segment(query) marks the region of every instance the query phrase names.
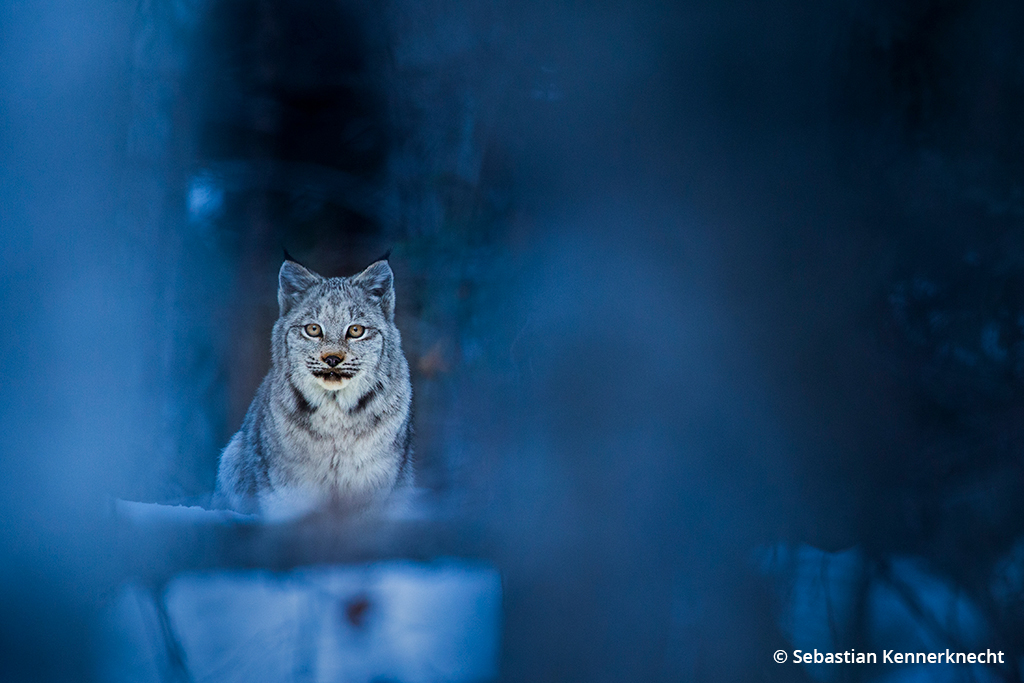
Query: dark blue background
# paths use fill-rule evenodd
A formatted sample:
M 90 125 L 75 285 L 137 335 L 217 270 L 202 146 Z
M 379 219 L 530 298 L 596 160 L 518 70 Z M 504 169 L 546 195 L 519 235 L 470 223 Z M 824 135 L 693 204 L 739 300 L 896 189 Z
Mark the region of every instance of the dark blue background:
M 893 558 L 915 557 L 950 593 L 967 596 L 986 620 L 985 641 L 1018 657 L 1023 653 L 1020 566 L 1024 351 L 1024 41 L 1024 10 L 1017 3 L 940 0 L 820 3 L 403 3 L 360 9 L 354 4 L 223 0 L 218 2 L 4 3 L 0 10 L 0 342 L 2 349 L 0 504 L 0 662 L 5 680 L 66 680 L 93 671 L 93 615 L 126 572 L 116 546 L 111 499 L 201 503 L 212 488 L 217 459 L 265 370 L 281 246 L 326 275 L 350 274 L 393 246 L 401 326 L 415 382 L 420 480 L 481 539 L 506 579 L 503 675 L 508 680 L 731 680 L 802 678 L 805 670 L 769 663 L 773 650 L 798 648 L 777 581 L 758 564 L 772 548 L 859 549 L 852 601 L 863 605 Z M 885 646 L 863 615 L 835 639 L 837 648 Z

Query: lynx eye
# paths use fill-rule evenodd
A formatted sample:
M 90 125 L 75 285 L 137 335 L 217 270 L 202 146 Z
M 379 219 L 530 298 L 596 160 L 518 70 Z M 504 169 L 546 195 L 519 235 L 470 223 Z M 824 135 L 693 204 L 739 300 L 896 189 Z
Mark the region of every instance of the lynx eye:
M 322 337 L 322 328 L 318 324 L 312 323 L 311 324 L 307 324 L 304 328 L 305 333 L 310 337 Z
M 359 338 L 363 336 L 365 332 L 365 328 L 362 326 L 357 324 L 353 324 L 347 329 L 346 335 L 348 338 L 355 339 Z

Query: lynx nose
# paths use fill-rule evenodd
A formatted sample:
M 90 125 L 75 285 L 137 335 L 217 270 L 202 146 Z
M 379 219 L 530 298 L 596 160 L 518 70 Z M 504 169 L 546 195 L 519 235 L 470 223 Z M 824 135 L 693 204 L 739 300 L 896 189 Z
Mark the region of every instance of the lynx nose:
M 343 360 L 343 356 L 341 356 L 334 354 L 323 356 L 322 360 L 331 367 L 333 368 L 340 364 Z

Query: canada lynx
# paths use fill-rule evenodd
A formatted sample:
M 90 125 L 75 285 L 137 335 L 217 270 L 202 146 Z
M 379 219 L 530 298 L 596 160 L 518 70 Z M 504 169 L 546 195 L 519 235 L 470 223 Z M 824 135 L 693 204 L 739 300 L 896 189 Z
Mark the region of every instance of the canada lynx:
M 344 278 L 325 278 L 287 258 L 279 271 L 279 317 L 272 330 L 272 366 L 258 390 L 241 426 L 221 455 L 217 481 L 217 503 L 242 512 L 257 513 L 272 519 L 296 517 L 325 506 L 336 506 L 346 510 L 363 510 L 383 503 L 396 488 L 410 485 L 411 389 L 408 365 L 402 351 L 400 334 L 394 323 L 395 300 L 392 271 L 386 259 L 377 261 L 355 276 Z

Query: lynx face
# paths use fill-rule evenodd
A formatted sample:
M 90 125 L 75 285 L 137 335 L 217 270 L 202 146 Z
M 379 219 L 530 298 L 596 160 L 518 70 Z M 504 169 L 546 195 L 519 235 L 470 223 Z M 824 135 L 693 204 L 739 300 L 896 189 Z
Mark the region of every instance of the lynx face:
M 394 301 L 392 272 L 386 261 L 378 261 L 359 274 L 348 278 L 324 278 L 294 262 L 286 261 L 280 275 L 279 302 L 282 314 L 275 326 L 275 335 L 280 334 L 285 358 L 281 359 L 289 370 L 290 379 L 308 389 L 314 386 L 328 392 L 341 390 L 352 385 L 371 384 L 384 356 L 387 340 L 397 338 L 397 330 L 393 324 Z

